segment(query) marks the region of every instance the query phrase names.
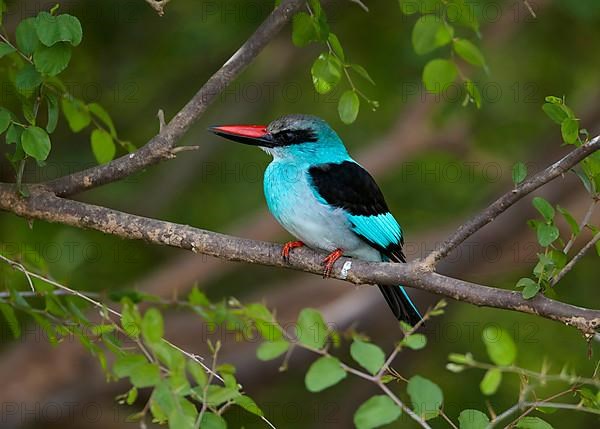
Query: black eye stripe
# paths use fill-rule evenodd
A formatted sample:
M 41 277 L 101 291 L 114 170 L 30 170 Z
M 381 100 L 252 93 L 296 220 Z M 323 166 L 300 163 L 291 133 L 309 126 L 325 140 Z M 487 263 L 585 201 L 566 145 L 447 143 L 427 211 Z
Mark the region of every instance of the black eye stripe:
M 277 145 L 283 146 L 317 141 L 316 133 L 311 129 L 303 129 L 301 130 L 283 130 L 272 134 L 272 136 Z

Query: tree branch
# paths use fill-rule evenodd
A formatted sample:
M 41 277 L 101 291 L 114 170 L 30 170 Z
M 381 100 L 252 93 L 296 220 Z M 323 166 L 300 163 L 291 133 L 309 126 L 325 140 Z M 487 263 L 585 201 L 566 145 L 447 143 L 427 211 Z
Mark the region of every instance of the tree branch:
M 445 241 L 436 249 L 427 256 L 423 262 L 425 266 L 432 270 L 438 261 L 442 259 L 446 256 L 454 249 L 474 233 L 492 221 L 497 217 L 522 198 L 543 185 L 566 172 L 586 157 L 600 148 L 600 136 L 596 136 L 595 138 L 568 153 L 567 155 L 544 170 L 524 181 L 514 189 L 500 197 L 483 211 L 470 220 L 459 227 L 456 232 Z
M 22 217 L 60 223 L 80 228 L 92 229 L 127 239 L 143 240 L 151 243 L 186 249 L 232 261 L 239 261 L 294 269 L 321 275 L 323 254 L 304 248 L 295 250 L 289 264 L 284 263 L 281 257 L 281 246 L 277 244 L 234 237 L 174 223 L 147 218 L 81 202 L 60 198 L 40 186 L 30 188 L 31 196 L 25 200 L 10 185 L 2 184 L 0 188 L 0 209 L 10 211 Z M 600 311 L 582 308 L 549 299 L 541 294 L 530 300 L 524 300 L 519 292 L 511 291 L 484 286 L 448 277 L 426 270 L 420 262 L 405 264 L 383 263 L 369 263 L 343 257 L 334 269 L 333 277 L 357 284 L 406 285 L 476 305 L 506 309 L 539 315 L 574 327 L 591 336 L 600 325 Z
M 119 180 L 158 162 L 174 156 L 172 150 L 177 142 L 203 113 L 220 92 L 236 79 L 245 68 L 283 27 L 293 14 L 299 10 L 304 4 L 304 0 L 284 0 L 280 6 L 273 11 L 252 35 L 202 87 L 194 96 L 157 135 L 135 152 L 116 159 L 109 163 L 97 166 L 50 181 L 46 185 L 47 189 L 60 196 L 68 196 L 105 184 Z

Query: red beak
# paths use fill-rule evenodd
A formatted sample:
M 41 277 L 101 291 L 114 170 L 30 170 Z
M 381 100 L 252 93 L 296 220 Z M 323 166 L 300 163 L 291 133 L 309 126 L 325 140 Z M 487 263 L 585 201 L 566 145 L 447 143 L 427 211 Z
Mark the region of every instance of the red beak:
M 273 147 L 273 140 L 271 135 L 268 131 L 266 126 L 262 125 L 221 125 L 219 126 L 215 126 L 209 127 L 209 131 L 227 139 L 245 144 L 268 147 Z

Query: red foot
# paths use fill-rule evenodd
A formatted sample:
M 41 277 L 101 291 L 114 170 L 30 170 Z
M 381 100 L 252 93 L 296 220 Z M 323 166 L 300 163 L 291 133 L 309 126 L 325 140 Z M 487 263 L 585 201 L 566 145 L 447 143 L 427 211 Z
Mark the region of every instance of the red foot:
M 286 243 L 285 243 L 282 249 L 281 253 L 283 258 L 286 263 L 289 263 L 289 256 L 290 252 L 292 249 L 304 246 L 304 243 L 301 241 L 291 241 Z
M 343 250 L 339 249 L 336 249 L 336 250 L 329 254 L 323 261 L 324 266 L 323 277 L 324 278 L 330 277 L 335 263 L 343 254 Z

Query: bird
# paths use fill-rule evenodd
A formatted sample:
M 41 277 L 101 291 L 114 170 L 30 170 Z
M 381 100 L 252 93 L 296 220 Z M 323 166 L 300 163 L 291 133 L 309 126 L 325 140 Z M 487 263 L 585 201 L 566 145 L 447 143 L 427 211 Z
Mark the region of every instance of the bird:
M 323 276 L 329 277 L 337 260 L 343 256 L 371 262 L 407 262 L 403 251 L 404 237 L 402 229 L 390 211 L 379 186 L 368 172 L 350 156 L 342 140 L 326 121 L 316 116 L 301 114 L 289 114 L 273 121 L 268 125 L 218 125 L 209 127 L 209 131 L 221 137 L 240 143 L 256 146 L 273 157 L 265 171 L 263 185 L 266 202 L 272 215 L 296 240 L 288 242 L 282 247 L 281 256 L 288 262 L 293 248 L 305 246 L 328 253 L 323 262 Z M 422 316 L 403 286 L 390 286 L 380 285 L 379 289 L 396 318 L 413 326 L 422 320 Z

